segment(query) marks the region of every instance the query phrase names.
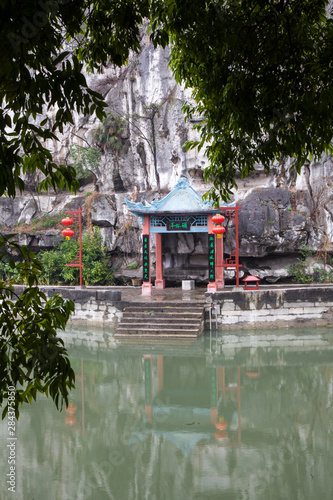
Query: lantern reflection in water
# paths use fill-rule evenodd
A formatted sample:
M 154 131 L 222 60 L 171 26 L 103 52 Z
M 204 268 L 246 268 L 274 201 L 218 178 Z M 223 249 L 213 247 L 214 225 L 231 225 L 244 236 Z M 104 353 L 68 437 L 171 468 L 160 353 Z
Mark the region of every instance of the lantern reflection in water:
M 66 414 L 65 421 L 67 425 L 73 425 L 77 422 L 77 418 L 75 414 L 77 410 L 77 405 L 76 405 L 72 402 L 70 402 L 68 406 L 66 408 Z

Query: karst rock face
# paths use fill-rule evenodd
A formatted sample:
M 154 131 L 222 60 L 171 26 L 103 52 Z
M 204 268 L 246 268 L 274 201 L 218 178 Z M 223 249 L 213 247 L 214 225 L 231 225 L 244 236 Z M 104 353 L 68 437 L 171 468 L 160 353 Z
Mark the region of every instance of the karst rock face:
M 124 198 L 134 201 L 159 200 L 172 190 L 180 177 L 186 177 L 197 192 L 203 195 L 209 187 L 203 183 L 203 171 L 208 164 L 203 151 L 192 150 L 185 152 L 184 141 L 197 138 L 192 122 L 185 123 L 181 109 L 183 102 L 191 98 L 190 91 L 182 88 L 176 84 L 168 67 L 169 49 L 154 49 L 147 37 L 143 36 L 141 54 L 132 54 L 126 67 L 118 68 L 105 68 L 102 74 L 87 75 L 90 85 L 103 95 L 116 120 L 114 135 L 118 146 L 111 148 L 97 140 L 95 132 L 100 123 L 95 116 L 75 116 L 74 125 L 65 129 L 58 142 L 49 140 L 48 146 L 57 162 L 72 164 L 69 147 L 73 144 L 96 146 L 101 150 L 101 161 L 76 195 L 64 192 L 43 194 L 37 192 L 38 176 L 27 180 L 28 188 L 24 194 L 12 199 L 0 198 L 0 227 L 6 231 L 19 230 L 19 241 L 36 250 L 50 248 L 61 239 L 59 229 L 33 230 L 33 222 L 44 214 L 49 216 L 82 207 L 92 226 L 99 228 L 110 251 L 110 257 L 124 255 L 139 258 L 141 247 L 140 221 L 128 211 Z M 238 189 L 231 198 L 241 206 L 239 221 L 239 245 L 242 270 L 273 282 L 287 275 L 286 266 L 296 261 L 303 245 L 319 250 L 329 250 L 333 235 L 333 165 L 331 157 L 324 155 L 320 161 L 304 166 L 297 176 L 290 160 L 275 163 L 269 174 L 260 167 L 246 179 L 238 180 Z M 190 277 L 199 281 L 207 279 L 207 242 L 204 236 L 189 235 L 169 236 L 164 240 L 164 266 L 167 278 L 177 279 Z M 235 248 L 233 228 L 227 228 L 224 248 L 226 255 Z M 51 124 L 54 118 L 50 111 L 48 117 Z

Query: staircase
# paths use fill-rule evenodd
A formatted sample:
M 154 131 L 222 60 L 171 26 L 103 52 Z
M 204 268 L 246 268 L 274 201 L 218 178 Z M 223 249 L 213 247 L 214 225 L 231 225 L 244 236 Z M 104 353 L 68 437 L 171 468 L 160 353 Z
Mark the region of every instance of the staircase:
M 155 302 L 151 303 L 132 303 L 126 306 L 124 310 L 122 319 L 117 328 L 115 338 L 123 338 L 136 337 L 154 339 L 187 339 L 196 338 L 203 333 L 204 323 L 204 303 L 192 302 L 187 303 L 181 302 L 177 303 L 173 302 Z

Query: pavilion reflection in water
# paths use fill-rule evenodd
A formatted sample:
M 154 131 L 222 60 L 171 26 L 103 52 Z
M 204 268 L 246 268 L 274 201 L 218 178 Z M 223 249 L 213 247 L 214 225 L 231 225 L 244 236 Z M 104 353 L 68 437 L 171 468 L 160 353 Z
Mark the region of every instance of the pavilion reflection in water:
M 241 447 L 241 375 L 241 367 L 228 367 L 227 374 L 224 366 L 207 366 L 204 358 L 194 358 L 189 364 L 189 358 L 171 358 L 161 355 L 144 355 L 145 406 L 145 413 L 147 423 L 181 448 L 186 441 L 186 454 L 189 447 L 193 447 L 202 440 L 209 440 L 214 439 L 223 444 Z M 246 375 L 258 377 L 261 371 L 250 372 L 246 369 Z
M 251 487 L 254 492 L 248 498 L 281 498 L 271 493 L 281 487 L 279 479 L 283 478 L 283 488 L 290 493 L 296 489 L 304 494 L 310 490 L 312 478 L 319 474 L 323 462 L 313 460 L 314 453 L 324 456 L 327 437 L 332 427 L 328 402 L 333 391 L 333 371 L 330 351 L 304 351 L 256 349 L 213 353 L 207 349 L 168 349 L 160 347 L 136 347 L 117 350 L 98 356 L 98 363 L 77 361 L 76 423 L 71 428 L 86 431 L 85 441 L 99 450 L 96 470 L 103 469 L 110 479 L 110 487 L 120 488 L 124 499 L 131 488 L 139 492 L 137 498 L 143 498 L 147 490 L 158 498 L 185 498 L 180 496 L 186 489 L 186 498 L 219 498 L 221 494 L 237 498 Z M 117 452 L 117 463 L 111 462 L 111 473 L 109 455 Z M 95 374 L 98 370 L 101 385 L 97 387 Z M 326 483 L 333 483 L 328 475 Z M 93 430 L 98 425 L 98 436 Z M 90 459 L 85 466 L 90 470 Z

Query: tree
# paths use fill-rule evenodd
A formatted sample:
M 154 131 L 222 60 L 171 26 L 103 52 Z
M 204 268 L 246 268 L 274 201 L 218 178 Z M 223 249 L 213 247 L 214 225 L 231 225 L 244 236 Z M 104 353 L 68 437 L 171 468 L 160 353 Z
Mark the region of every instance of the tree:
M 0 56 L 0 159 L 1 163 L 0 180 L 0 195 L 15 196 L 15 188 L 24 189 L 22 175 L 26 172 L 34 173 L 37 168 L 46 176 L 40 185 L 40 189 L 60 187 L 77 188 L 78 184 L 75 178 L 75 171 L 72 167 L 55 164 L 44 142 L 48 139 L 56 139 L 55 133 L 72 121 L 73 110 L 86 115 L 95 113 L 99 118 L 103 119 L 104 100 L 100 94 L 90 89 L 83 73 L 84 64 L 92 71 L 97 70 L 110 61 L 118 65 L 125 63 L 130 49 L 139 51 L 139 25 L 148 13 L 148 1 L 106 0 L 99 2 L 84 0 L 73 1 L 67 0 L 2 0 L 0 8 L 0 40 L 2 49 Z M 45 116 L 49 109 L 56 110 L 55 122 L 51 123 Z
M 57 335 L 57 329 L 64 329 L 69 318 L 74 309 L 73 301 L 63 300 L 58 294 L 48 298 L 38 287 L 38 277 L 41 267 L 34 254 L 25 247 L 20 248 L 17 244 L 11 242 L 11 248 L 22 256 L 22 262 L 16 262 L 12 259 L 9 260 L 11 267 L 16 270 L 22 283 L 26 284 L 24 291 L 19 295 L 13 285 L 0 280 L 0 299 L 1 303 L 0 316 L 0 405 L 3 409 L 2 415 L 3 419 L 8 411 L 8 417 L 12 423 L 12 431 L 15 430 L 14 415 L 19 416 L 19 408 L 22 403 L 31 401 L 36 399 L 38 393 L 43 393 L 52 397 L 58 408 L 62 408 L 63 400 L 67 405 L 69 390 L 74 386 L 75 374 L 71 367 L 63 341 Z M 9 244 L 4 237 L 0 237 L 0 252 Z
M 203 120 L 195 126 L 200 131 L 200 141 L 189 143 L 190 147 L 205 147 L 210 166 L 204 172 L 204 179 L 214 184 L 208 195 L 217 202 L 219 196 L 226 200 L 235 186 L 238 178 L 247 176 L 260 162 L 268 171 L 274 160 L 287 156 L 294 157 L 297 170 L 312 157 L 320 157 L 324 151 L 332 151 L 331 145 L 333 122 L 333 67 L 332 63 L 333 43 L 333 21 L 330 16 L 329 2 L 322 0 L 307 1 L 303 0 L 187 0 L 162 2 L 152 1 L 152 34 L 155 44 L 171 44 L 171 67 L 177 81 L 193 89 L 194 104 L 186 103 L 184 109 L 187 119 L 195 117 Z
M 90 89 L 83 73 L 84 64 L 91 70 L 98 70 L 110 61 L 118 65 L 125 63 L 130 49 L 139 50 L 139 25 L 148 13 L 148 1 L 117 0 L 105 0 L 101 2 L 58 0 L 3 0 L 0 5 L 0 164 L 0 195 L 14 197 L 17 189 L 24 190 L 24 175 L 38 170 L 45 174 L 39 189 L 64 188 L 75 190 L 78 186 L 74 168 L 54 163 L 45 141 L 56 138 L 56 132 L 61 132 L 66 124 L 71 123 L 73 110 L 86 115 L 94 113 L 102 120 L 105 104 L 102 96 Z M 4 258 L 4 252 L 9 246 L 22 254 L 22 262 L 15 262 L 11 258 L 10 264 L 20 275 L 21 281 L 26 284 L 25 290 L 18 296 L 10 283 L 0 281 L 1 307 L 0 322 L 0 404 L 4 407 L 3 418 L 9 408 L 11 418 L 14 409 L 18 417 L 20 404 L 36 399 L 38 392 L 50 395 L 59 408 L 64 400 L 67 405 L 69 391 L 74 385 L 74 376 L 63 343 L 56 335 L 57 328 L 64 328 L 75 305 L 56 295 L 48 299 L 37 286 L 40 266 L 33 253 L 24 247 L 20 249 L 12 240 L 0 237 L 0 258 Z M 45 116 L 50 108 L 56 111 L 54 123 Z

